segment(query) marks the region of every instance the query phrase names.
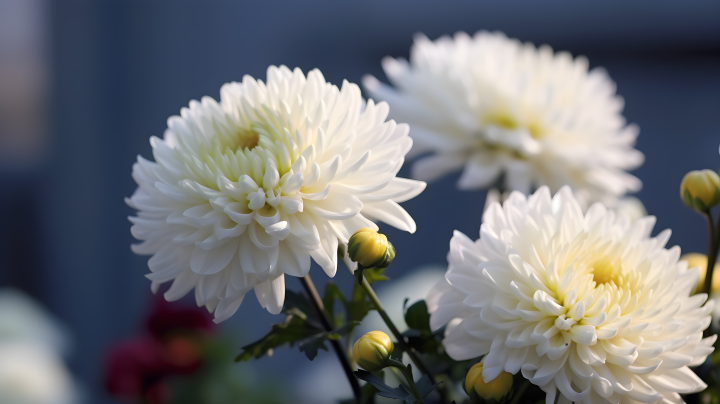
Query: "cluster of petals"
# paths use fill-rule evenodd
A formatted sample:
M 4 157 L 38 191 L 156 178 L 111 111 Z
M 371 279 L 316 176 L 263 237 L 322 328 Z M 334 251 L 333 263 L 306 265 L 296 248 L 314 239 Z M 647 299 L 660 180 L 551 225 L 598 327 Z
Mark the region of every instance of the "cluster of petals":
M 547 392 L 546 403 L 553 403 L 559 391 L 559 403 L 683 403 L 680 394 L 702 391 L 707 385 L 688 367 L 702 364 L 712 351 L 716 336 L 703 338 L 703 331 L 710 323 L 713 304 L 705 294 L 693 294 L 700 272 L 680 259 L 680 247 L 664 248 L 671 234 L 668 229 L 651 238 L 655 218 L 649 215 L 632 223 L 626 215 L 617 215 L 600 203 L 594 203 L 584 215 L 569 187 L 563 187 L 552 198 L 547 186 L 528 197 L 514 191 L 503 204 L 493 203 L 484 214 L 479 239 L 474 242 L 458 231 L 451 240 L 446 277 L 429 292 L 427 299 L 433 330 L 447 325 L 444 343 L 447 353 L 458 361 L 484 356 L 483 378 L 487 383 L 504 371 L 521 375 Z
M 627 125 L 622 113 L 624 102 L 616 93 L 616 86 L 603 69 L 589 69 L 586 57 L 574 58 L 567 52 L 554 53 L 549 46 L 536 47 L 531 44 L 523 44 L 500 33 L 479 32 L 473 37 L 462 33 L 432 41 L 421 35 L 416 37 L 410 55 L 410 61 L 388 57 L 383 60 L 383 68 L 393 88 L 368 75 L 363 84 L 372 96 L 390 102 L 394 118 L 410 124 L 414 142 L 413 155 L 431 154 L 415 161 L 411 176 L 429 182 L 453 171 L 462 170 L 458 185 L 460 189 L 482 189 L 490 186 L 504 174 L 505 187 L 527 194 L 534 188 L 547 184 L 553 192 L 568 184 L 577 192 L 584 192 L 588 199 L 612 203 L 616 197 L 640 189 L 641 181 L 626 172 L 642 164 L 644 156 L 633 147 L 639 130 L 635 125 Z
M 267 84 L 246 75 L 241 83 L 230 83 L 222 86 L 220 103 L 209 97 L 194 101 L 177 116 L 170 117 L 163 139 L 152 137 L 151 142 L 155 163 L 139 157 L 132 174 L 139 187 L 126 202 L 139 212 L 132 218 L 132 235 L 143 242 L 132 246 L 135 253 L 152 255 L 148 263 L 154 292 L 163 282 L 174 281 L 164 297 L 170 301 L 181 298 L 194 288 L 197 304 L 215 312 L 216 323 L 226 319 L 236 312 L 247 292 L 253 289 L 261 305 L 272 313 L 280 313 L 284 300 L 285 274 L 300 277 L 308 274 L 312 258 L 330 277 L 336 273 L 338 243 L 345 243 L 354 231 L 362 227 L 378 228 L 372 220 L 379 220 L 405 231 L 415 232 L 415 222 L 398 203 L 414 197 L 424 189 L 426 183 L 395 177 L 412 145 L 408 126 L 388 119 L 389 106 L 383 102 L 364 101 L 356 85 L 344 81 L 341 89 L 326 82 L 320 71 L 314 69 L 306 76 L 298 69 L 271 66 L 267 72 Z

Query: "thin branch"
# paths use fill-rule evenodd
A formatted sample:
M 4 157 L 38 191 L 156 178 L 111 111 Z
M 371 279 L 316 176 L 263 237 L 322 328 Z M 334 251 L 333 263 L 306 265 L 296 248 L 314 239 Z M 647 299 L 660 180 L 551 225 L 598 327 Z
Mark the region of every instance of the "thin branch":
M 720 221 L 718 226 L 714 226 L 712 216 L 709 211 L 701 212 L 706 221 L 708 230 L 708 250 L 707 254 L 708 260 L 705 279 L 702 292 L 708 294 L 708 298 L 712 292 L 712 280 L 713 274 L 718 252 L 718 227 L 720 227 Z
M 330 319 L 325 309 L 321 298 L 316 288 L 309 275 L 300 278 L 302 284 L 317 312 L 323 326 L 327 332 L 333 332 L 334 328 Z M 347 354 L 337 340 L 329 340 L 337 356 L 350 383 L 357 403 L 361 403 L 361 390 L 358 381 L 353 372 L 349 362 Z

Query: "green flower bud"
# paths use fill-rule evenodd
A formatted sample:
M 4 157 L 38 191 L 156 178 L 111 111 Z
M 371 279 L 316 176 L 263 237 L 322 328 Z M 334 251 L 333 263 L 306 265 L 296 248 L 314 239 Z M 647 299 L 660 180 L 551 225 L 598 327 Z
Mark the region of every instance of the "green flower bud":
M 389 336 L 383 332 L 379 331 L 371 331 L 359 338 L 353 346 L 353 358 L 358 366 L 370 372 L 378 371 L 386 367 L 394 346 Z
M 395 250 L 385 235 L 381 234 L 369 227 L 365 227 L 358 230 L 352 235 L 348 242 L 348 254 L 351 260 L 356 262 L 365 268 L 385 268 L 390 265 L 395 256 Z
M 473 401 L 480 402 L 485 402 L 504 403 L 506 398 L 511 391 L 513 383 L 513 377 L 510 373 L 503 371 L 494 379 L 486 384 L 482 377 L 483 367 L 483 363 L 481 362 L 474 365 L 467 374 L 464 385 L 466 393 Z
M 720 202 L 720 177 L 716 172 L 706 169 L 702 170 L 691 171 L 685 175 L 681 183 L 680 190 L 681 197 L 685 205 L 693 209 L 701 211 L 705 211 L 711 208 Z

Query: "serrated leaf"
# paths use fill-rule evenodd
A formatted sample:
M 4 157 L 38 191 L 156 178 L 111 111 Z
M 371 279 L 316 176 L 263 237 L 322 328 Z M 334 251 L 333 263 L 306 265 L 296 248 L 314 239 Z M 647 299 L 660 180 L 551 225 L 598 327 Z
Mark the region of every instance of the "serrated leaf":
M 286 290 L 283 312 L 284 314 L 293 315 L 303 318 L 314 327 L 322 329 L 322 325 L 319 319 L 317 312 L 313 306 L 308 300 L 304 294 L 295 292 L 291 290 Z
M 361 388 L 361 396 L 359 404 L 370 404 L 374 404 L 374 396 L 378 393 L 378 389 L 376 389 L 371 383 L 365 383 Z M 341 400 L 338 404 L 358 404 L 358 402 L 353 398 Z M 381 379 L 384 379 L 384 371 L 380 371 L 376 373 L 378 373 Z
M 306 355 L 311 361 L 316 357 L 319 350 L 328 350 L 325 344 L 325 340 L 340 339 L 342 335 L 346 334 L 353 328 L 360 324 L 359 322 L 353 322 L 344 325 L 330 332 L 324 332 L 313 335 L 300 342 L 298 345 L 300 351 L 305 353 Z
M 354 372 L 356 376 L 360 379 L 365 381 L 370 384 L 378 390 L 378 395 L 389 398 L 397 399 L 405 401 L 408 394 L 407 390 L 406 390 L 401 386 L 397 388 L 393 388 L 387 385 L 383 380 L 376 376 L 371 373 L 364 370 L 359 370 Z
M 292 345 L 297 342 L 305 339 L 316 334 L 321 330 L 307 322 L 306 320 L 299 316 L 290 314 L 283 323 L 272 325 L 271 331 L 258 341 L 242 347 L 242 352 L 236 357 L 236 362 L 242 361 L 246 361 L 252 358 L 259 358 L 265 355 L 272 349 L 285 344 Z
M 434 383 L 436 384 L 431 384 L 430 380 L 428 375 L 424 375 L 416 382 L 416 386 L 423 397 L 425 397 L 433 391 L 438 385 L 443 382 Z
M 304 340 L 298 344 L 299 350 L 302 352 L 304 352 L 308 359 L 312 361 L 316 357 L 319 350 L 327 351 L 328 350 L 324 343 L 327 338 L 327 333 L 321 333 Z

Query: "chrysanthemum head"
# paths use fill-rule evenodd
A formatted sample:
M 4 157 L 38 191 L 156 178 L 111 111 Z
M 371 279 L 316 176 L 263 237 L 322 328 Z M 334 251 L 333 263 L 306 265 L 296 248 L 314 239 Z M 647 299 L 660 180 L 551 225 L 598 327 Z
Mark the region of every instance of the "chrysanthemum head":
M 618 215 L 596 202 L 584 215 L 569 188 L 563 187 L 552 199 L 546 186 L 528 198 L 515 191 L 501 206 L 495 202 L 484 214 L 479 239 L 474 242 L 456 231 L 448 257 L 449 267 L 445 278 L 427 296 L 433 330 L 448 323 L 444 345 L 449 355 L 458 361 L 484 355 L 483 379 L 488 383 L 503 371 L 515 374 L 520 370 L 524 377 L 547 392 L 551 403 L 557 390 L 569 401 L 588 404 L 613 403 L 655 403 L 664 399 L 680 403 L 679 393 L 699 392 L 706 386 L 688 367 L 702 363 L 713 348 L 714 337 L 702 339 L 703 330 L 709 325 L 713 305 L 704 294 L 690 295 L 699 281 L 697 268 L 688 269 L 687 262 L 679 260 L 679 247 L 665 248 L 671 232 L 665 231 L 650 238 L 655 217 L 647 216 L 632 223 L 626 215 Z
M 623 99 L 616 95 L 616 86 L 602 69 L 589 70 L 586 57 L 573 57 L 567 52 L 554 53 L 548 45 L 537 48 L 531 44 L 523 44 L 500 33 L 480 32 L 473 37 L 462 33 L 432 41 L 421 35 L 415 38 L 409 60 L 385 58 L 382 66 L 394 88 L 384 85 L 373 77 L 366 77 L 363 84 L 372 96 L 390 102 L 393 116 L 411 124 L 415 155 L 428 152 L 433 154 L 414 162 L 412 177 L 429 181 L 462 168 L 458 186 L 462 189 L 479 189 L 489 187 L 503 174 L 506 188 L 528 193 L 534 187 L 548 185 L 554 192 L 566 184 L 589 193 L 593 200 L 610 200 L 641 187 L 640 180 L 625 172 L 642 164 L 644 156 L 633 148 L 638 129 L 633 125 L 627 126 L 622 114 Z
M 364 102 L 356 85 L 345 82 L 340 90 L 326 81 L 317 69 L 306 76 L 298 69 L 270 66 L 266 83 L 245 75 L 242 82 L 223 85 L 219 103 L 207 96 L 181 110 L 181 116 L 170 117 L 163 139 L 152 137 L 154 162 L 139 158 L 133 169 L 133 176 L 139 187 L 127 203 L 138 211 L 138 216 L 131 218 L 133 235 L 144 242 L 132 247 L 136 253 L 153 255 L 149 262 L 154 291 L 164 282 L 174 281 L 164 296 L 169 300 L 178 299 L 194 288 L 197 303 L 215 311 L 216 321 L 222 321 L 234 313 L 249 290 L 254 289 L 261 304 L 272 313 L 280 313 L 284 298 L 284 274 L 303 277 L 309 270 L 311 257 L 332 277 L 336 272 L 338 243 L 346 243 L 353 232 L 362 227 L 378 228 L 372 220 L 381 220 L 404 231 L 415 232 L 415 221 L 397 204 L 418 195 L 425 188 L 425 183 L 395 177 L 412 145 L 407 125 L 385 120 L 389 110 L 385 103 Z

